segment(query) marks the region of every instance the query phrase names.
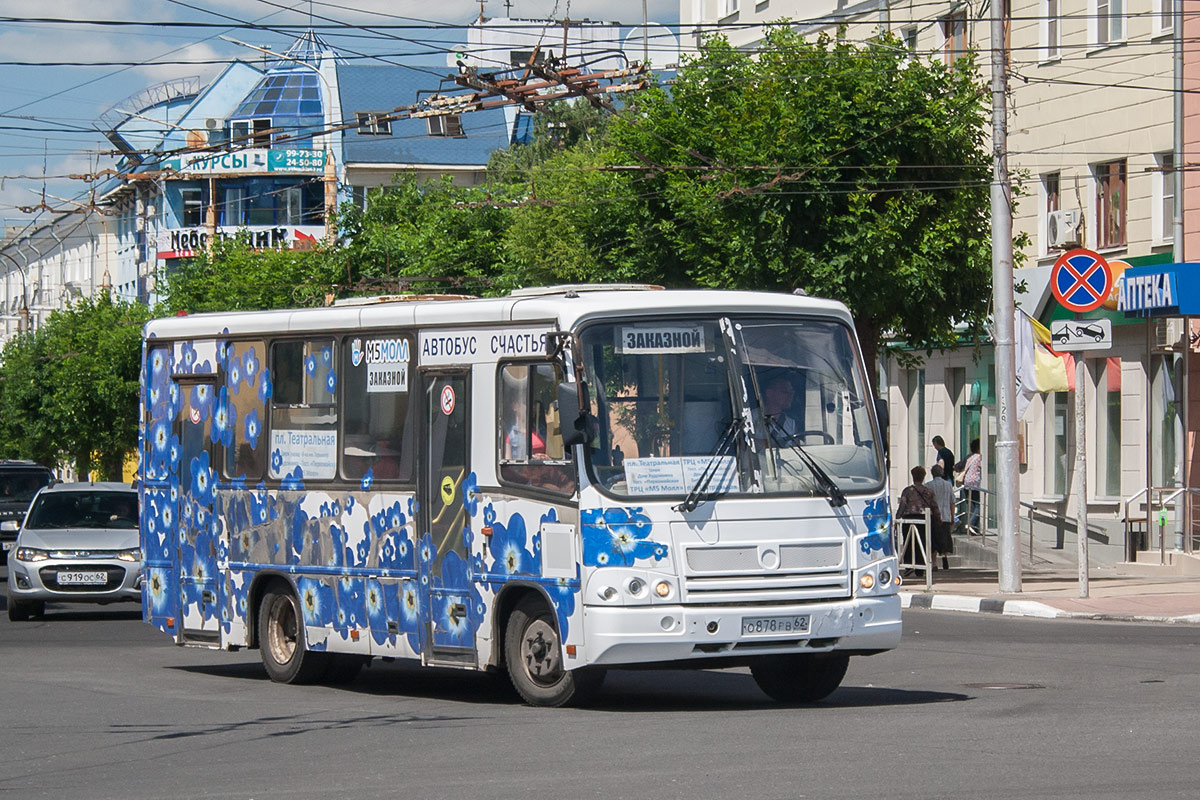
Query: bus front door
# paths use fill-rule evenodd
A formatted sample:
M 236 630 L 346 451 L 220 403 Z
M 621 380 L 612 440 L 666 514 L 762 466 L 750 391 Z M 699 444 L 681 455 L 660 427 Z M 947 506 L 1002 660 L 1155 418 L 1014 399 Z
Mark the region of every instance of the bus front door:
M 217 540 L 213 515 L 216 468 L 212 430 L 219 395 L 214 381 L 187 381 L 177 384 L 182 408 L 176 419 L 175 430 L 180 449 L 177 477 L 178 482 L 177 533 L 174 537 L 175 562 L 179 570 L 179 582 L 181 617 L 181 636 L 184 641 L 213 642 L 219 641 L 220 621 L 217 585 Z
M 467 540 L 470 522 L 463 495 L 466 478 L 470 474 L 468 372 L 433 372 L 423 376 L 426 419 L 423 466 L 421 471 L 419 520 L 424 533 L 418 546 L 420 564 L 421 606 L 427 646 L 423 657 L 426 663 L 461 664 L 475 662 L 475 635 L 481 611 L 481 601 L 470 570 Z

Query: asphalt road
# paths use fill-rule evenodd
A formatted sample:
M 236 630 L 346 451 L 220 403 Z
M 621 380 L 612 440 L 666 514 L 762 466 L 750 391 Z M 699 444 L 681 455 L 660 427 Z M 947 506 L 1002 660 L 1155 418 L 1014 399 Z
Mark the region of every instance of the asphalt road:
M 1039 798 L 1196 797 L 1194 753 L 1200 730 L 1195 698 L 1200 690 L 1200 627 L 1013 619 L 993 615 L 906 611 L 903 646 L 883 656 L 854 659 L 842 688 L 820 705 L 792 709 L 773 706 L 744 671 L 614 671 L 596 708 L 548 710 L 525 707 L 494 678 L 378 662 L 350 687 L 293 687 L 269 683 L 254 651 L 231 653 L 179 648 L 141 622 L 135 605 L 106 608 L 52 606 L 49 618 L 17 625 L 0 618 L 0 796 L 27 798 L 632 798 Z

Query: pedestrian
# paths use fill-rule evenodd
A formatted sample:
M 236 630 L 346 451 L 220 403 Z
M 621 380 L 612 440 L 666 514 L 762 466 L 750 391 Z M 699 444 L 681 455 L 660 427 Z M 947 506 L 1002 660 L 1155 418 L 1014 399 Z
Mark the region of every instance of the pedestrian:
M 941 557 L 942 569 L 948 569 L 948 555 L 953 552 L 953 542 L 951 531 L 954 518 L 954 485 L 945 479 L 940 463 L 931 469 L 932 480 L 926 485 L 933 493 L 937 503 L 940 520 L 932 523 L 932 551 Z
M 980 441 L 977 437 L 970 442 L 970 454 L 961 465 L 963 477 L 963 484 L 967 491 L 968 507 L 967 523 L 968 533 L 979 533 L 978 527 L 981 513 L 980 496 L 980 489 L 982 482 L 982 464 L 980 450 Z
M 942 465 L 943 476 L 952 483 L 954 475 L 955 463 L 954 453 L 946 446 L 944 440 L 939 434 L 932 438 L 932 444 L 936 451 L 934 465 Z
M 924 485 L 926 470 L 920 465 L 912 467 L 911 474 L 913 483 L 902 491 L 897 508 L 897 519 L 906 520 L 924 520 L 926 508 L 930 511 L 931 524 L 935 524 L 941 520 L 937 501 L 932 491 Z M 907 524 L 903 529 L 904 542 L 912 539 L 912 563 L 918 565 L 925 564 L 923 550 L 916 544 L 915 535 L 921 533 L 923 525 Z

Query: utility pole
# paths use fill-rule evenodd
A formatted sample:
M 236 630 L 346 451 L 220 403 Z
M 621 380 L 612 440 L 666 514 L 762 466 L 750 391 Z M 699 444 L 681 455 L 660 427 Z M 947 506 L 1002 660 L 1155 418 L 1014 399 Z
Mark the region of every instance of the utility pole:
M 992 264 L 995 354 L 996 362 L 998 435 L 996 443 L 998 520 L 998 579 L 1000 592 L 1016 593 L 1021 591 L 1021 572 L 1018 527 L 1019 481 L 1015 405 L 1014 297 L 1011 196 L 1007 160 L 1006 94 L 1007 90 L 1007 45 L 1005 33 L 1007 3 L 993 3 L 990 32 L 992 79 L 993 155 L 993 178 L 990 195 L 991 201 Z

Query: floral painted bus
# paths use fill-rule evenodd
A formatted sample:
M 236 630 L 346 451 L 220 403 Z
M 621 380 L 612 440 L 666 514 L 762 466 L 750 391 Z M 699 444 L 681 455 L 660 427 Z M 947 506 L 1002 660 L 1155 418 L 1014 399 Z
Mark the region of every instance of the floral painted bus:
M 580 701 L 598 686 L 606 668 L 628 665 L 748 666 L 761 689 L 780 702 L 815 702 L 838 688 L 851 655 L 877 654 L 899 644 L 901 622 L 880 423 L 849 315 L 839 302 L 768 293 L 664 290 L 622 285 L 528 288 L 502 298 L 390 297 L 336 303 L 329 308 L 191 315 L 153 321 L 145 327 L 140 480 L 145 619 L 181 645 L 228 649 L 258 648 L 270 678 L 290 683 L 351 681 L 374 657 L 409 659 L 435 666 L 505 670 L 526 702 L 551 706 Z

